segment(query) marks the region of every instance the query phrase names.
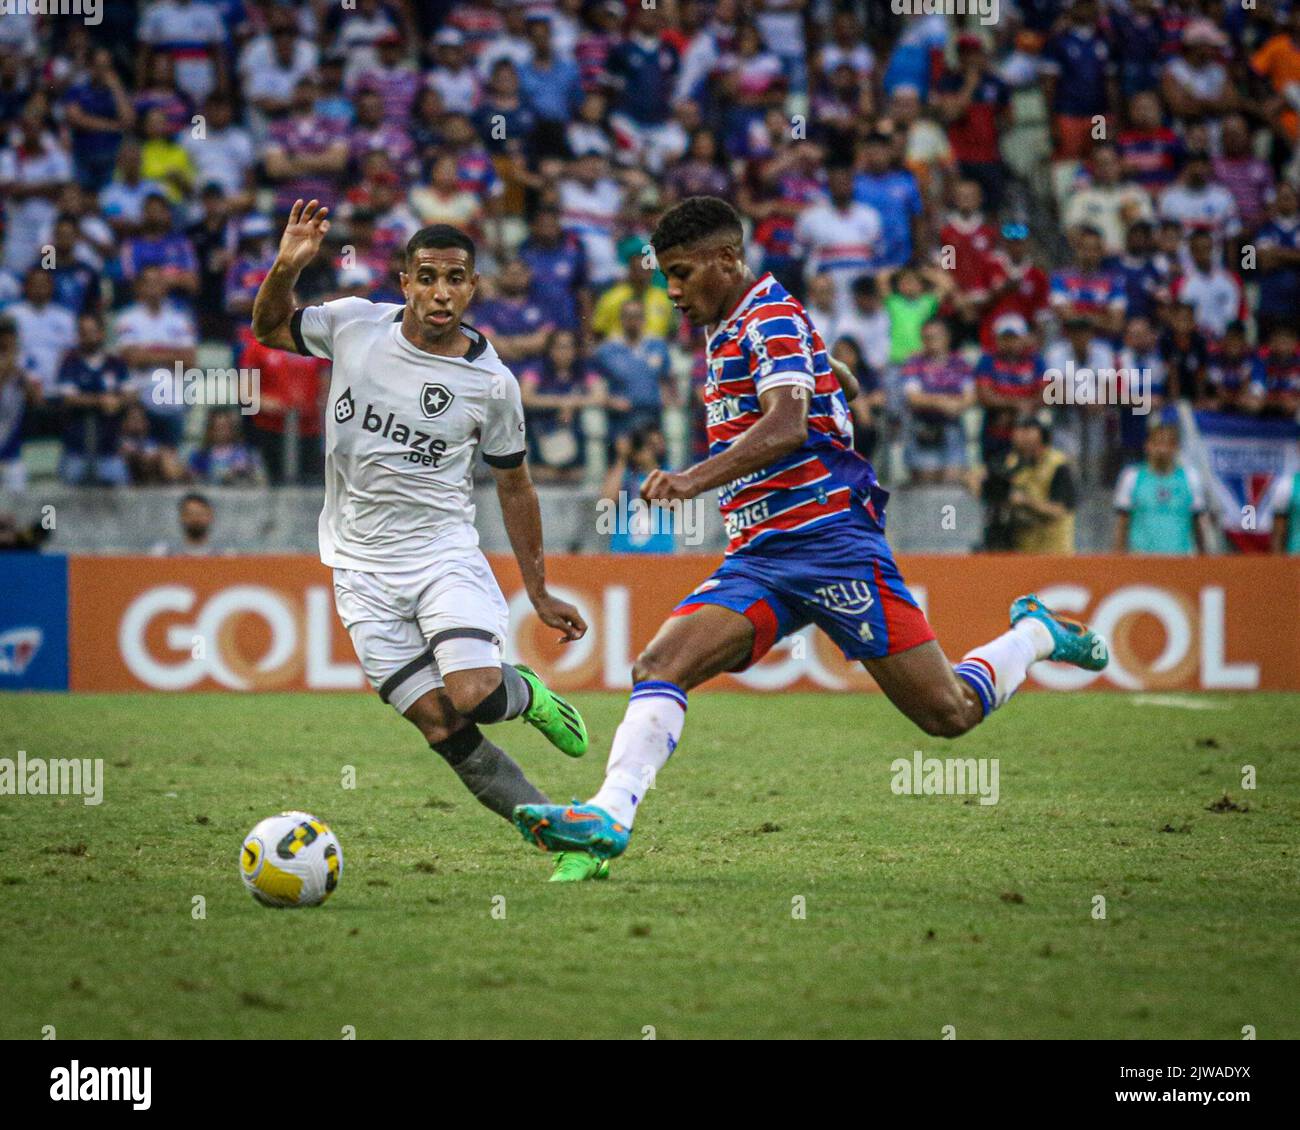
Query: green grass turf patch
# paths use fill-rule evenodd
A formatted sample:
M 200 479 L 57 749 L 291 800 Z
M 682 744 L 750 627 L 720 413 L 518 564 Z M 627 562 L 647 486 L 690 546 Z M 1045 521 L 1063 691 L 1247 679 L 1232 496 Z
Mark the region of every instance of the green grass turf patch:
M 949 1024 L 959 1037 L 1238 1038 L 1247 1024 L 1263 1039 L 1300 1037 L 1300 833 L 1300 695 L 1204 696 L 1182 700 L 1207 709 L 1141 704 L 1121 695 L 1025 695 L 957 743 L 926 738 L 878 696 L 736 695 L 694 695 L 682 745 L 646 801 L 630 848 L 608 883 L 546 885 L 550 861 L 472 800 L 411 727 L 366 695 L 0 697 L 0 756 L 104 758 L 105 797 L 97 808 L 74 797 L 0 796 L 0 931 L 6 959 L 0 1038 L 38 1038 L 52 1024 L 59 1038 L 210 1037 L 338 1038 L 349 1024 L 359 1037 L 602 1037 L 793 1037 L 939 1038 Z M 258 819 L 288 807 L 310 810 L 338 832 L 346 861 L 338 892 L 319 910 L 272 912 L 251 901 L 237 875 L 240 840 Z M 583 761 L 566 760 L 523 723 L 491 728 L 552 798 L 590 795 L 598 783 L 623 696 L 573 695 L 588 720 L 594 747 Z M 918 749 L 928 756 L 1000 759 L 1000 803 L 986 807 L 960 796 L 897 796 L 889 763 Z M 1243 765 L 1256 767 L 1257 789 L 1242 790 Z M 356 788 L 340 787 L 347 765 L 356 767 Z M 1105 896 L 1106 918 L 1093 918 L 1094 896 Z M 193 917 L 193 896 L 206 900 L 206 918 Z

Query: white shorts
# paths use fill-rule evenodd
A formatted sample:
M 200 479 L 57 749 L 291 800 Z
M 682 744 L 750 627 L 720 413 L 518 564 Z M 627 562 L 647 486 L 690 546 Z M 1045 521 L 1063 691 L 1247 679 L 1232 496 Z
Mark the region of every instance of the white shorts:
M 375 572 L 334 568 L 335 608 L 349 633 L 363 671 L 382 699 L 403 714 L 422 694 L 443 685 L 443 675 L 453 671 L 501 666 L 501 651 L 507 633 L 508 607 L 487 561 L 476 547 L 442 554 L 435 564 L 409 571 Z

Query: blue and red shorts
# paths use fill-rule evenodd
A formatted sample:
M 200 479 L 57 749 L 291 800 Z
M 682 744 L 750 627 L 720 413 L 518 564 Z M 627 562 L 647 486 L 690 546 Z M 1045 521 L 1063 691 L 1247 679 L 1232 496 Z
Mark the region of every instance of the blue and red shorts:
M 935 638 L 934 632 L 904 582 L 883 535 L 848 522 L 836 524 L 815 540 L 771 546 L 767 553 L 741 551 L 725 559 L 716 571 L 674 609 L 672 616 L 685 615 L 704 605 L 719 605 L 746 616 L 756 632 L 750 656 L 734 670 L 742 670 L 759 661 L 778 641 L 812 623 L 828 635 L 849 661 L 885 657 L 910 649 Z

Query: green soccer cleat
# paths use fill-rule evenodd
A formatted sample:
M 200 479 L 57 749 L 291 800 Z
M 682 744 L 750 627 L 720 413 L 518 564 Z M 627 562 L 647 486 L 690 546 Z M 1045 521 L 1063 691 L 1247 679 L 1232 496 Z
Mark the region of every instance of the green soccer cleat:
M 560 751 L 571 757 L 581 757 L 588 749 L 588 736 L 584 721 L 576 709 L 564 699 L 550 691 L 535 672 L 527 666 L 516 665 L 516 669 L 530 686 L 532 700 L 530 706 L 522 715 L 523 719 L 540 731 Z
M 1029 594 L 1014 601 L 1010 609 L 1010 622 L 1013 627 L 1020 621 L 1028 617 L 1043 623 L 1051 635 L 1054 645 L 1049 660 L 1068 663 L 1090 671 L 1101 671 L 1107 666 L 1109 659 L 1108 647 L 1105 639 L 1081 623 L 1053 611 L 1042 603 L 1035 594 Z
M 610 872 L 609 861 L 584 852 L 569 851 L 559 853 L 549 882 L 579 882 L 593 879 L 598 880 L 608 879 Z

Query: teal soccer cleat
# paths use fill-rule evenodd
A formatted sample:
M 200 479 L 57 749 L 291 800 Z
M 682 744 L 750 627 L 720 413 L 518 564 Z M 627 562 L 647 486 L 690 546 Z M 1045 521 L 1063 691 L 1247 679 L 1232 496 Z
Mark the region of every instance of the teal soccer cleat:
M 1025 618 L 1033 618 L 1044 624 L 1051 635 L 1055 647 L 1049 657 L 1053 661 L 1064 662 L 1091 671 L 1101 671 L 1108 665 L 1109 653 L 1106 640 L 1083 624 L 1051 610 L 1034 594 L 1029 594 L 1014 601 L 1010 609 L 1010 620 L 1012 627 Z
M 600 859 L 611 859 L 624 853 L 630 837 L 630 829 L 617 821 L 601 808 L 576 802 L 569 805 L 541 804 L 517 805 L 512 816 L 524 839 L 546 851 L 564 852 L 573 851 L 586 852 Z

